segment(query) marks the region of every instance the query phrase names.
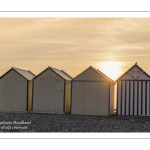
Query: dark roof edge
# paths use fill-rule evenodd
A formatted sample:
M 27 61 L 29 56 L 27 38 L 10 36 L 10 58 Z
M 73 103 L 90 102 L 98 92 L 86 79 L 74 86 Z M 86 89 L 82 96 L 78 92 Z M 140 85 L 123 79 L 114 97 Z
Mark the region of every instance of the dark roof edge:
M 48 68 L 57 69 L 55 70 L 62 71 L 58 69 L 50 66 L 48 66 Z
M 1 79 L 2 78 L 12 70 L 13 70 L 13 66 L 12 68 L 5 72 L 0 78 Z
M 28 80 L 27 78 L 26 78 L 18 72 L 16 71 L 14 67 L 13 67 L 10 69 L 1 76 L 0 79 L 2 78 L 6 75 L 12 70 L 13 70 L 25 79 Z M 30 79 L 29 81 L 31 81 Z M 20 70 L 21 70 L 21 69 L 20 68 Z
M 43 73 L 47 70 L 51 68 L 49 67 L 48 67 L 45 69 L 33 78 L 33 80 L 34 80 Z
M 95 67 L 89 66 L 103 76 L 109 80 L 111 81 L 109 82 L 115 83 L 115 81 L 114 81 L 102 72 L 98 69 L 93 68 Z
M 12 69 L 16 69 L 24 71 L 28 71 L 29 70 L 19 69 L 21 68 L 12 67 Z
M 30 80 L 25 77 L 16 70 L 13 68 L 11 69 L 14 70 L 16 72 L 25 79 L 29 81 L 33 81 L 31 80 Z
M 72 77 L 63 70 L 60 71 L 62 72 L 68 76 L 69 78 L 74 79 Z
M 54 68 L 50 67 L 52 68 L 48 68 L 50 69 L 60 77 L 64 80 L 71 81 L 69 80 L 68 80 L 63 77 L 56 72 L 54 71 L 56 70 L 52 70 L 56 68 Z M 57 70 L 63 72 L 61 70 L 55 69 Z M 72 80 L 72 79 L 71 78 L 71 80 Z
M 62 71 L 55 68 L 49 66 L 41 72 L 36 76 L 32 79 L 34 80 L 43 73 L 47 70 L 50 69 L 51 70 L 63 79 L 65 80 L 67 79 L 65 79 L 52 69 L 55 69 L 59 71 Z M 65 72 L 65 74 L 66 74 L 66 73 Z M 68 81 L 69 81 L 69 80 L 68 79 Z
M 59 75 L 60 77 L 64 79 L 61 75 L 60 75 L 57 72 L 55 72 L 55 70 L 61 71 L 60 72 L 63 72 L 64 74 L 67 75 L 69 78 L 71 78 L 72 81 L 72 77 L 68 74 L 65 71 L 57 69 L 56 68 L 52 67 L 49 66 L 50 69 L 53 70 L 56 74 Z M 66 81 L 67 79 L 65 79 Z M 53 69 L 54 69 L 54 70 Z M 69 80 L 68 81 L 69 81 Z
M 89 67 L 80 73 L 71 80 L 73 80 L 83 73 L 91 67 L 92 66 Z
M 96 70 L 106 78 L 112 82 L 113 83 L 115 83 L 115 81 L 110 78 L 98 69 Z
M 34 76 L 36 76 L 34 73 L 29 70 L 27 71 L 32 74 Z
M 34 76 L 36 76 L 34 73 L 29 70 L 26 70 L 18 68 L 13 67 L 10 69 L 15 69 L 20 70 L 28 72 Z M 21 75 L 19 72 L 18 73 Z M 27 77 L 26 79 L 28 80 Z M 15 71 L 16 71 L 17 70 L 15 70 Z M 22 74 L 22 76 L 23 76 L 23 75 Z

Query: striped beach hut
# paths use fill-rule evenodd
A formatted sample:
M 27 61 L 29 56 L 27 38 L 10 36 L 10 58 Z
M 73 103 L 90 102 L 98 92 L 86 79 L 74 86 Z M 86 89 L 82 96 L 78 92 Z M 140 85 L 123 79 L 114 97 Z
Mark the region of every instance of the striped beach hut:
M 150 76 L 141 68 L 136 63 L 120 77 L 116 80 L 117 84 L 117 115 L 134 116 L 149 116 L 150 114 Z
M 71 86 L 71 81 L 72 77 L 62 70 L 58 70 L 58 69 L 52 67 L 48 67 L 34 78 L 33 81 L 33 112 L 46 113 L 59 113 L 61 114 L 66 113 L 70 113 L 70 104 Z
M 89 68 L 88 68 L 84 71 L 74 78 L 72 79 L 72 83 L 71 102 L 71 114 L 88 115 L 93 115 L 108 116 L 114 114 L 114 81 L 112 80 L 100 71 L 90 66 Z
M 24 112 L 31 111 L 32 107 L 32 80 L 35 76 L 31 71 L 27 70 L 20 69 L 12 67 L 12 68 L 5 73 L 5 74 L 0 77 L 0 111 L 7 112 Z

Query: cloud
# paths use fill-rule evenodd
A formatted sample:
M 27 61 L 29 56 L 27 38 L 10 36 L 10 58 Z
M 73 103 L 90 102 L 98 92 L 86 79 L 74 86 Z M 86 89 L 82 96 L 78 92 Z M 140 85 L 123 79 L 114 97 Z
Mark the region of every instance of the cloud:
M 11 67 L 11 65 L 16 66 L 28 68 L 34 72 L 39 72 L 43 68 L 49 65 L 52 66 L 69 71 L 73 77 L 76 75 L 87 67 L 105 61 L 121 61 L 128 66 L 122 66 L 123 70 L 127 69 L 134 63 L 138 61 L 141 65 L 145 66 L 150 63 L 149 59 L 150 55 L 149 48 L 150 50 L 150 18 L 143 19 L 127 18 L 60 18 L 47 18 L 43 19 L 29 18 L 15 19 L 11 19 L 0 19 L 0 32 L 1 30 L 0 39 L 0 57 L 1 65 L 3 62 L 3 68 L 0 73 L 2 73 L 5 68 Z M 150 72 L 149 68 L 148 71 Z

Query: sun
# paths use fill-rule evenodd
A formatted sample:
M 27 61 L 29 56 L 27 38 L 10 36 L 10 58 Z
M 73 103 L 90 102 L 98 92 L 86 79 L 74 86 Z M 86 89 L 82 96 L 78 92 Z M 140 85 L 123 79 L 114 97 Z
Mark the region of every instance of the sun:
M 99 64 L 100 68 L 100 72 L 101 71 L 107 75 L 109 77 L 114 80 L 115 80 L 120 76 L 121 72 L 121 68 L 120 65 L 121 67 L 121 62 L 112 61 L 108 61 L 106 62 L 102 62 Z

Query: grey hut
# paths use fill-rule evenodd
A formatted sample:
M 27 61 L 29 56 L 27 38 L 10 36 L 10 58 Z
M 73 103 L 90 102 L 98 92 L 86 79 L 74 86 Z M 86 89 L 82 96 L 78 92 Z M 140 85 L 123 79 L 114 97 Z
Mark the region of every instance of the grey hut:
M 12 68 L 3 75 L 0 78 L 0 111 L 7 112 L 23 112 L 30 111 L 32 108 L 32 80 L 35 76 L 32 72 L 12 67 Z
M 128 70 L 120 77 L 116 80 L 117 84 L 117 115 L 136 116 L 145 116 L 150 115 L 150 78 L 148 74 L 136 64 L 134 65 Z
M 72 77 L 62 70 L 60 70 L 50 67 L 49 67 L 46 69 L 38 75 L 33 79 L 33 112 L 37 112 L 58 113 L 70 113 L 70 103 L 71 85 L 71 81 Z
M 72 84 L 71 103 L 71 114 L 90 115 L 95 115 L 108 116 L 114 114 L 114 81 L 112 80 L 100 71 L 90 66 L 90 67 L 74 78 L 72 80 Z

